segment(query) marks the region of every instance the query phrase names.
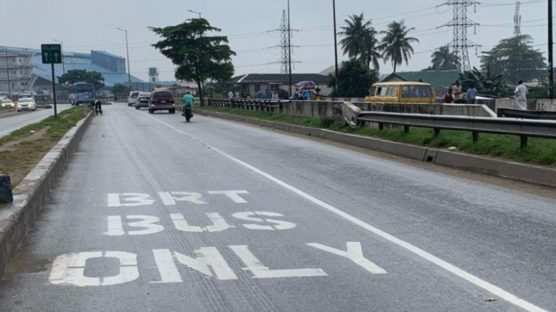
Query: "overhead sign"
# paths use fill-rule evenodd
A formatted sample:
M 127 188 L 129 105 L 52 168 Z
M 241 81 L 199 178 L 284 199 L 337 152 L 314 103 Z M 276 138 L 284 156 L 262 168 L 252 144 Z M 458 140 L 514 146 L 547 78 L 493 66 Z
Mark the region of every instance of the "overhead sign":
M 41 46 L 42 62 L 44 64 L 58 64 L 62 63 L 62 54 L 61 45 L 59 44 L 42 44 Z

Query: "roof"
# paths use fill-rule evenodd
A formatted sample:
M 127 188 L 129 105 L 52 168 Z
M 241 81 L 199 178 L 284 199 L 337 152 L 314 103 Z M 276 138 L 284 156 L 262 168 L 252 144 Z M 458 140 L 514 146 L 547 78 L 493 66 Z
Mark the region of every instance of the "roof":
M 253 74 L 247 74 L 239 76 L 232 78 L 231 82 L 236 84 L 247 83 L 266 83 L 289 84 L 289 74 L 273 73 L 255 73 Z M 325 75 L 313 73 L 293 73 L 292 76 L 292 83 L 297 83 L 303 81 L 312 81 L 318 84 L 326 84 L 328 81 L 328 77 Z
M 451 85 L 458 79 L 459 75 L 459 71 L 455 70 L 424 70 L 426 71 L 408 72 L 399 72 L 393 73 L 389 75 L 382 80 L 383 82 L 392 81 L 421 81 L 429 83 L 434 87 L 446 87 Z
M 405 86 L 403 85 L 420 86 L 429 86 L 432 84 L 424 82 L 405 81 L 390 81 L 386 82 L 382 81 L 384 82 L 379 82 L 372 85 L 384 85 L 388 86 L 389 85 L 400 85 Z

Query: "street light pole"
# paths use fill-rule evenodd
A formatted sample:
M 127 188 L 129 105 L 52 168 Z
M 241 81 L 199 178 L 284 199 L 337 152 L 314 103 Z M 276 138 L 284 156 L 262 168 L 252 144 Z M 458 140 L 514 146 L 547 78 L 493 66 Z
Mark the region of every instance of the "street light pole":
M 549 82 L 549 96 L 552 102 L 554 96 L 554 79 L 553 48 L 553 35 L 552 4 L 552 0 L 548 0 L 548 48 Z
M 339 80 L 338 73 L 338 58 L 337 43 L 337 39 L 336 20 L 336 9 L 335 0 L 333 0 L 333 15 L 334 41 L 335 61 L 335 93 L 338 93 L 338 78 Z
M 53 41 L 61 44 L 62 50 L 62 55 L 61 57 L 63 70 L 63 74 L 65 74 L 65 63 L 63 55 L 63 41 L 58 40 L 54 39 Z
M 292 97 L 292 72 L 291 45 L 291 28 L 290 7 L 290 0 L 288 0 L 287 4 L 288 16 L 288 66 L 289 86 L 289 94 L 290 100 Z
M 125 29 L 118 27 L 117 29 L 124 32 L 125 34 L 126 49 L 126 53 L 128 72 L 128 84 L 131 89 L 131 76 L 130 71 L 131 73 L 130 64 L 129 53 L 128 38 L 128 34 L 127 29 Z
M 9 72 L 10 68 L 9 67 L 8 53 L 8 49 L 7 47 L 5 48 L 6 64 L 7 81 L 8 85 L 8 95 L 10 99 L 11 97 L 11 84 Z

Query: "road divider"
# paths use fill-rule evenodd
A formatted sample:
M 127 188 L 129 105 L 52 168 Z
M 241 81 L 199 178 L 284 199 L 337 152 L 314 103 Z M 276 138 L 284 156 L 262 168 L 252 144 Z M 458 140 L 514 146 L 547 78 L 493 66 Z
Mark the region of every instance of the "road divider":
M 403 157 L 459 169 L 461 169 L 524 182 L 547 186 L 556 187 L 556 169 L 504 160 L 469 154 L 402 143 L 364 136 L 344 133 L 323 129 L 306 127 L 257 119 L 223 113 L 204 110 L 197 110 L 198 114 L 246 123 L 287 132 L 319 138 L 334 142 L 391 154 Z

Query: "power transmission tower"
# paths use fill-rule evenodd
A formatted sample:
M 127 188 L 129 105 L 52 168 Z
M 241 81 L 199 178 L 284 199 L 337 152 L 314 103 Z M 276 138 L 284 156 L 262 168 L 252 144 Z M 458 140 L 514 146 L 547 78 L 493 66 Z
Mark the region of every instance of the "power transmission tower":
M 520 5 L 521 5 L 520 1 L 516 1 L 516 4 L 514 18 L 514 36 L 519 36 L 521 33 L 521 24 Z
M 288 40 L 289 36 L 288 20 L 286 10 L 283 10 L 282 15 L 282 20 L 280 28 L 281 38 L 280 44 L 281 52 L 281 61 L 280 59 L 281 67 L 281 73 L 288 73 L 289 71 L 289 42 Z
M 476 7 L 479 2 L 471 0 L 448 0 L 448 1 L 438 6 L 452 6 L 453 10 L 453 20 L 439 27 L 449 27 L 453 28 L 453 38 L 451 46 L 453 50 L 460 60 L 459 69 L 461 72 L 471 70 L 468 49 L 472 47 L 478 47 L 480 46 L 467 39 L 468 28 L 474 27 L 476 32 L 476 28 L 479 24 L 468 18 L 468 8 L 472 6 Z

